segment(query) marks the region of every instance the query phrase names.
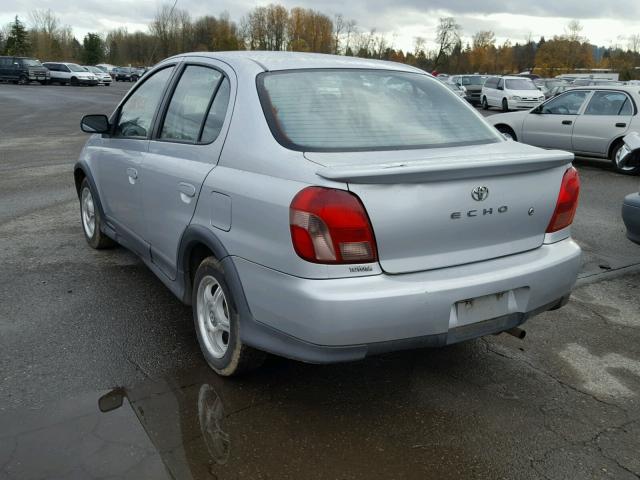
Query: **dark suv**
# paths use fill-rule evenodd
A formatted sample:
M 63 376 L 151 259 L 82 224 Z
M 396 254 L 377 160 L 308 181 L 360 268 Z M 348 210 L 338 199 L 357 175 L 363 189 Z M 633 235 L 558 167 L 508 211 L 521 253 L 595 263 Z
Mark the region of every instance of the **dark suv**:
M 49 70 L 45 67 L 36 59 L 26 57 L 0 56 L 0 80 L 9 81 L 20 84 L 25 84 L 36 81 L 44 85 L 49 81 L 50 75 Z

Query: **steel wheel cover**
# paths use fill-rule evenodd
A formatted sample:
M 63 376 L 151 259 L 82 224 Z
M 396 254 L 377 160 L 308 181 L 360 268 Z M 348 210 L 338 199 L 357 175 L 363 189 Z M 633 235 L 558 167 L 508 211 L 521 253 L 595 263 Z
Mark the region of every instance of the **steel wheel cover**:
M 230 327 L 229 308 L 225 294 L 219 282 L 212 275 L 206 275 L 199 283 L 197 295 L 197 318 L 198 326 L 206 351 L 216 358 L 222 358 L 227 351 L 229 343 L 230 333 Z

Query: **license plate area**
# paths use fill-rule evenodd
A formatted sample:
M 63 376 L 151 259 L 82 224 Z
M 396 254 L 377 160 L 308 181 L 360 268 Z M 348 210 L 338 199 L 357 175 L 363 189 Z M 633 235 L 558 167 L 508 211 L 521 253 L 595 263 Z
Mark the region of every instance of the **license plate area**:
M 528 303 L 529 291 L 529 287 L 524 287 L 517 289 L 502 291 L 482 296 L 465 299 L 457 302 L 452 306 L 449 324 L 450 329 L 496 318 L 518 312 L 524 312 Z

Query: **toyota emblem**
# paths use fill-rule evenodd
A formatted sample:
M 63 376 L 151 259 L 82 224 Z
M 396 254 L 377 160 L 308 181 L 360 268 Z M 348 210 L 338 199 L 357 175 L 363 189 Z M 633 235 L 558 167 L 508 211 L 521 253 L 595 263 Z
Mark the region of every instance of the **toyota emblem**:
M 472 198 L 477 201 L 481 201 L 485 200 L 488 196 L 489 195 L 489 191 L 488 187 L 484 186 L 478 186 L 473 189 L 471 193 Z

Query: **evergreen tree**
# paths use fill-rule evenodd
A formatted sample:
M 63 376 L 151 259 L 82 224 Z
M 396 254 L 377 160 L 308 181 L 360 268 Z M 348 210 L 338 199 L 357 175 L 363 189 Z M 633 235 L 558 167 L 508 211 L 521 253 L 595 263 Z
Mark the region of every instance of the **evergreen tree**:
M 103 41 L 97 33 L 88 33 L 83 40 L 83 53 L 82 57 L 85 64 L 90 65 L 95 65 L 103 61 L 105 48 Z
M 10 25 L 9 33 L 6 40 L 5 51 L 7 55 L 20 56 L 25 56 L 29 55 L 30 49 L 30 44 L 27 30 L 23 23 L 19 19 L 17 15 L 14 21 Z

